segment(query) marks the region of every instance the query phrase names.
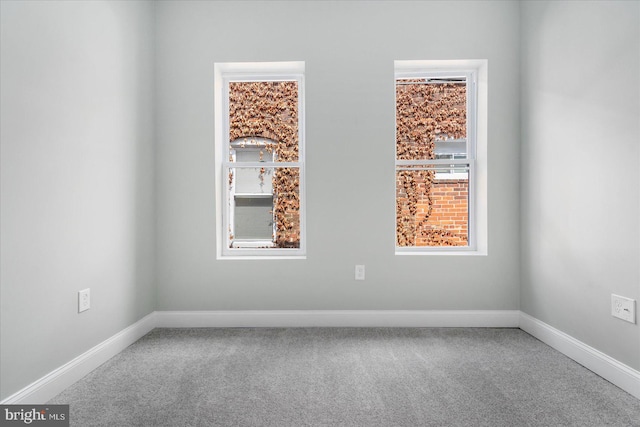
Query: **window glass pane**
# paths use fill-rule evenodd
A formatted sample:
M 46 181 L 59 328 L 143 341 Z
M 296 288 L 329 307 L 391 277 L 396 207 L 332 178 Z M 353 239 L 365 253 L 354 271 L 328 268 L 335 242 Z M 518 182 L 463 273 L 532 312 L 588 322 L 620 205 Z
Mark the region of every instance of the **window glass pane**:
M 469 218 L 469 190 L 468 165 L 430 165 L 432 166 L 398 167 L 396 171 L 396 208 L 397 216 L 396 245 L 402 247 L 429 246 L 468 246 Z
M 277 161 L 284 162 L 291 162 L 298 161 L 299 146 L 298 117 L 298 81 L 253 81 L 251 82 L 229 82 L 229 140 L 233 141 L 239 138 L 258 137 L 267 138 L 274 141 Z
M 229 168 L 230 211 L 233 212 L 229 232 L 229 239 L 232 247 L 257 247 L 251 243 L 238 242 L 238 239 L 268 239 L 272 245 L 260 247 L 285 248 L 300 248 L 300 169 L 295 167 L 265 167 L 261 168 L 236 166 Z
M 271 162 L 275 161 L 277 142 L 267 138 L 253 136 L 236 139 L 230 143 L 230 162 Z
M 426 160 L 435 158 L 435 153 L 453 153 L 466 154 L 466 83 L 443 83 L 447 79 L 435 79 L 418 78 L 414 79 L 396 79 L 396 159 L 401 160 Z
M 260 154 L 261 150 L 254 149 L 240 150 L 236 150 L 236 162 L 254 162 L 263 161 L 263 155 Z
M 300 248 L 300 170 L 297 168 L 275 168 L 274 173 L 274 212 L 276 224 L 276 247 L 283 248 Z
M 235 199 L 235 216 L 234 220 L 235 230 L 235 239 L 254 239 L 272 241 L 273 237 L 273 201 L 272 197 L 267 198 L 237 197 Z
M 455 158 L 466 158 L 467 144 L 465 139 L 450 139 L 446 140 L 435 140 L 435 150 L 436 158 L 440 155 L 448 154 L 449 155 L 455 155 Z
M 273 175 L 273 169 L 269 168 L 237 168 L 234 173 L 235 182 L 234 191 L 237 194 L 273 194 L 273 189 L 272 181 Z

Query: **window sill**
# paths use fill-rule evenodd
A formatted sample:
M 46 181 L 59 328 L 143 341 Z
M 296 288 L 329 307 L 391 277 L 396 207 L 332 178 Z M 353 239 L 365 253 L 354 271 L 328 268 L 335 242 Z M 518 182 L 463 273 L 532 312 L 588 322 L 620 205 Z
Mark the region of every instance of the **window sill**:
M 487 251 L 473 250 L 440 250 L 418 251 L 408 251 L 396 250 L 394 255 L 405 256 L 469 256 L 486 256 L 488 255 Z
M 265 256 L 253 255 L 242 256 L 236 255 L 223 255 L 217 257 L 217 260 L 305 260 L 307 259 L 306 255 L 289 255 L 285 256 L 269 255 Z

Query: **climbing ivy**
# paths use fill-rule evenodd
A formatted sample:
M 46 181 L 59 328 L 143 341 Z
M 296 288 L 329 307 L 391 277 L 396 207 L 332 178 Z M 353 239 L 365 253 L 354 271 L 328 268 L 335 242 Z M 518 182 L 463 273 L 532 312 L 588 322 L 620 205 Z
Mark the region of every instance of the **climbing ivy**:
M 427 160 L 435 158 L 435 140 L 466 138 L 466 87 L 465 83 L 425 84 L 425 79 L 401 79 L 396 86 L 396 156 L 398 160 Z M 443 246 L 454 245 L 455 237 L 451 231 L 435 228 L 427 223 L 433 209 L 432 188 L 436 172 L 424 170 L 398 170 L 396 174 L 396 237 L 398 246 L 415 246 L 417 236 L 425 238 L 428 246 Z M 418 204 L 427 205 L 427 211 L 422 220 L 416 221 Z
M 229 87 L 229 137 L 231 141 L 241 138 L 261 137 L 276 141 L 266 145 L 265 149 L 271 153 L 275 153 L 276 162 L 297 162 L 299 157 L 298 122 L 298 89 L 296 81 L 277 81 L 273 82 L 260 81 L 256 82 L 230 82 Z M 276 235 L 272 237 L 277 248 L 298 248 L 300 244 L 300 175 L 298 167 L 275 168 L 272 178 L 274 199 L 273 213 L 276 226 Z M 260 172 L 264 177 L 264 167 Z

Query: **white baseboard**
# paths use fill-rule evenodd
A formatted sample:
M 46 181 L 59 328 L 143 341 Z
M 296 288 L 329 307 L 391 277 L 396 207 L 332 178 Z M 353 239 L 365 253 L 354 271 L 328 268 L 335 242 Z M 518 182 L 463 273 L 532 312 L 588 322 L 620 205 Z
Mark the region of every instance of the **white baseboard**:
M 155 311 L 70 361 L 0 402 L 0 404 L 43 404 L 92 371 L 152 330 L 155 326 Z
M 640 373 L 605 354 L 546 324 L 518 310 L 475 311 L 471 310 L 432 311 L 408 310 L 295 310 L 274 311 L 161 311 L 152 313 L 45 376 L 0 402 L 0 404 L 37 404 L 46 402 L 120 352 L 156 327 L 372 327 L 518 327 L 549 345 L 634 396 L 640 399 Z
M 520 311 L 516 310 L 497 310 L 493 311 L 461 310 L 440 311 L 424 310 L 248 310 L 244 311 L 157 311 L 156 327 L 518 327 Z
M 640 399 L 640 372 L 595 349 L 580 341 L 525 313 L 520 312 L 520 328 L 560 352 L 639 399 Z

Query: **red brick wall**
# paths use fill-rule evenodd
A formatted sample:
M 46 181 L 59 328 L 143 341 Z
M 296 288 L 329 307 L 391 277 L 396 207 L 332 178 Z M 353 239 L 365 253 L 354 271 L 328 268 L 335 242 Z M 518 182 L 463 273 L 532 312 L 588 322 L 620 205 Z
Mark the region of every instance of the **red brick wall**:
M 418 173 L 412 173 L 417 194 L 413 196 L 417 199 L 415 215 L 410 212 L 409 197 L 401 181 L 397 181 L 396 191 L 397 203 L 401 211 L 399 216 L 405 222 L 404 226 L 414 229 L 415 241 L 405 242 L 405 246 L 468 246 L 468 181 L 460 179 L 433 179 L 430 188 L 430 196 L 427 192 L 424 176 Z
M 416 246 L 432 246 L 436 245 L 453 246 L 468 246 L 468 180 L 435 180 L 432 184 L 431 190 L 432 210 L 423 227 L 429 233 L 430 237 L 418 235 L 416 239 Z M 419 223 L 425 220 L 428 205 L 419 201 L 416 221 Z

